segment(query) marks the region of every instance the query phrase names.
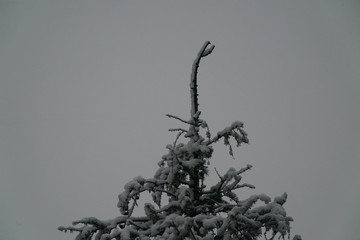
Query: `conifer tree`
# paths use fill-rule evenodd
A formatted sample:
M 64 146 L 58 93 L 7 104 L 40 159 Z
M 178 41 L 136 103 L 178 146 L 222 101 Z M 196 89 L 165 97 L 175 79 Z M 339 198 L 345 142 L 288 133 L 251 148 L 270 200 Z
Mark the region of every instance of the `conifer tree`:
M 189 121 L 172 115 L 166 115 L 187 125 L 189 129 L 181 128 L 168 129 L 177 133 L 175 140 L 172 144 L 167 145 L 168 153 L 162 157 L 154 177 L 150 178 L 137 177 L 125 184 L 123 192 L 118 195 L 118 205 L 121 215 L 109 220 L 100 220 L 94 217 L 89 217 L 73 222 L 73 226 L 57 228 L 61 231 L 77 232 L 76 240 L 108 240 L 112 239 L 123 240 L 137 239 L 142 240 L 180 240 L 184 239 L 193 240 L 252 240 L 262 238 L 269 239 L 290 237 L 290 223 L 293 219 L 288 216 L 283 206 L 287 198 L 286 193 L 272 199 L 265 194 L 253 195 L 245 199 L 239 199 L 235 191 L 245 188 L 255 188 L 252 184 L 242 183 L 242 174 L 253 167 L 248 165 L 238 171 L 231 167 L 223 176 L 216 171 L 219 179 L 215 185 L 207 187 L 205 181 L 208 174 L 209 161 L 213 152 L 213 145 L 222 139 L 225 145 L 229 147 L 229 154 L 233 155 L 230 139 L 234 140 L 237 147 L 249 141 L 242 122 L 236 121 L 214 135 L 211 134 L 206 121 L 200 118 L 197 88 L 197 74 L 201 59 L 211 54 L 215 46 L 207 40 L 200 50 L 193 64 L 190 84 L 191 100 L 191 113 Z M 134 210 L 143 192 L 149 192 L 152 197 L 152 203 L 144 203 L 144 216 L 134 216 Z M 300 240 L 301 236 L 297 235 L 292 240 Z M 186 143 L 179 142 L 180 139 L 186 139 Z

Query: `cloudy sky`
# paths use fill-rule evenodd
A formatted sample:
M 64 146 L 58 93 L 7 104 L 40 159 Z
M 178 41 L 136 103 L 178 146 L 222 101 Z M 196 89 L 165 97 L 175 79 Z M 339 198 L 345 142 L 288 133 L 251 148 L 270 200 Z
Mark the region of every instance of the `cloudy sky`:
M 73 220 L 88 216 L 94 216 L 104 219 L 118 216 L 117 197 L 126 182 L 137 176 L 152 177 L 162 155 L 166 153 L 165 145 L 172 142 L 175 136 L 166 129 L 183 126 L 179 122 L 166 118 L 167 112 L 188 119 L 190 112 L 189 80 L 192 62 L 203 43 L 208 39 L 216 46 L 214 52 L 202 61 L 199 71 L 200 111 L 214 133 L 236 120 L 244 121 L 251 143 L 235 151 L 236 161 L 227 155 L 227 149 L 220 144 L 216 146 L 209 181 L 216 181 L 213 166 L 223 173 L 230 167 L 240 168 L 251 163 L 255 168 L 244 176 L 245 181 L 258 187 L 252 191 L 239 192 L 239 196 L 244 198 L 253 193 L 265 193 L 272 197 L 288 192 L 287 212 L 295 219 L 291 233 L 303 235 L 303 239 L 325 240 L 334 239 L 359 240 L 360 210 L 360 154 L 359 145 L 360 127 L 360 3 L 356 0 L 230 0 L 226 1 L 206 0 L 160 0 L 144 1 L 102 0 L 0 0 L 0 240 L 34 239 L 39 240 L 71 240 L 76 235 L 57 231 L 58 225 L 70 225 Z

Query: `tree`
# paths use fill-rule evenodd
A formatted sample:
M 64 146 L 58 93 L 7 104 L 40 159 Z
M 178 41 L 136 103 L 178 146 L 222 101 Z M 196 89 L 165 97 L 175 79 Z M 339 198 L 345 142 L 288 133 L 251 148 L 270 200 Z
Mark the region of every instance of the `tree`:
M 258 239 L 263 235 L 266 239 L 283 238 L 290 235 L 290 223 L 293 219 L 287 215 L 283 206 L 287 198 L 286 193 L 272 199 L 265 194 L 253 195 L 241 201 L 234 191 L 244 188 L 255 188 L 253 185 L 241 182 L 243 173 L 251 169 L 251 164 L 239 170 L 231 168 L 222 176 L 216 171 L 219 179 L 218 183 L 210 187 L 205 186 L 205 181 L 208 174 L 209 161 L 213 152 L 213 144 L 222 139 L 229 148 L 229 155 L 234 156 L 230 139 L 235 140 L 237 147 L 249 141 L 242 122 L 236 121 L 216 134 L 212 136 L 206 121 L 200 118 L 201 113 L 198 109 L 197 76 L 200 60 L 213 52 L 215 46 L 207 40 L 200 50 L 193 64 L 190 84 L 191 98 L 191 120 L 185 120 L 170 114 L 166 115 L 188 125 L 189 129 L 179 128 L 169 129 L 169 131 L 177 133 L 175 140 L 172 144 L 167 145 L 168 152 L 158 164 L 159 168 L 153 178 L 136 177 L 124 186 L 124 190 L 119 196 L 118 206 L 122 215 L 110 220 L 100 220 L 94 217 L 89 217 L 73 222 L 73 226 L 57 228 L 61 231 L 79 232 L 75 240 L 105 240 L 116 239 L 120 240 L 135 239 L 143 240 L 156 239 L 178 240 L 182 239 L 201 240 L 235 239 L 248 240 Z M 150 192 L 153 202 L 144 204 L 144 216 L 139 217 L 132 215 L 142 192 Z M 181 137 L 187 140 L 187 143 L 178 142 Z M 293 239 L 301 240 L 300 236 L 296 235 Z M 78 223 L 83 225 L 77 227 Z

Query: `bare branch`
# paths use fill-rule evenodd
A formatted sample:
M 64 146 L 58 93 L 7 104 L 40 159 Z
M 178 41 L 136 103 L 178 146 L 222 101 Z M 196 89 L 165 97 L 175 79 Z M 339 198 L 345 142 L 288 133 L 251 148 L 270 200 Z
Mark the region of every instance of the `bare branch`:
M 221 181 L 223 181 L 223 179 L 219 173 L 216 168 L 214 168 L 217 174 Z
M 197 83 L 197 78 L 198 70 L 201 58 L 205 57 L 210 54 L 213 50 L 215 46 L 214 45 L 210 46 L 211 47 L 207 49 L 208 45 L 212 44 L 208 41 L 206 41 L 200 50 L 193 64 L 192 69 L 190 86 L 191 94 L 191 99 L 192 103 L 191 106 L 191 116 L 194 116 L 198 110 L 198 102 Z
M 176 116 L 168 114 L 166 114 L 167 117 L 176 119 L 182 122 L 190 125 L 194 125 L 194 123 L 184 120 Z
M 181 131 L 178 133 L 176 138 L 173 144 L 174 149 L 175 148 L 178 140 L 183 133 L 187 131 L 182 131 L 184 130 Z
M 187 130 L 180 128 L 170 128 L 172 129 L 168 129 L 168 131 L 175 132 L 176 131 L 183 132 L 187 132 Z

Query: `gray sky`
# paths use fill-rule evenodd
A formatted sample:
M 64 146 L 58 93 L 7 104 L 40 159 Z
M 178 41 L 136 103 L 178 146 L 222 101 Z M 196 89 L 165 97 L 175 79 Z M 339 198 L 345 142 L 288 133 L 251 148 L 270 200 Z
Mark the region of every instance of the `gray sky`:
M 359 240 L 360 210 L 360 160 L 359 141 L 360 103 L 360 3 L 355 0 L 313 0 L 291 1 L 280 0 L 178 1 L 160 0 L 146 1 L 93 0 L 57 1 L 51 0 L 0 0 L 0 240 L 13 240 L 24 239 L 51 240 L 73 239 L 76 234 L 65 234 L 56 230 L 59 225 L 69 225 L 74 220 L 88 216 L 94 216 L 105 219 L 119 215 L 116 203 L 124 184 L 135 176 L 152 177 L 162 155 L 166 153 L 165 145 L 173 141 L 174 136 L 166 129 L 183 125 L 164 116 L 168 113 L 188 119 L 190 110 L 189 80 L 192 62 L 203 43 L 209 39 L 216 47 L 214 52 L 201 63 L 199 75 L 200 110 L 214 133 L 236 120 L 244 121 L 251 143 L 235 151 L 236 161 L 227 155 L 227 149 L 220 144 L 216 146 L 212 166 L 224 173 L 229 167 L 241 168 L 249 163 L 255 167 L 244 177 L 245 181 L 255 185 L 257 189 L 238 194 L 244 198 L 252 193 L 265 193 L 272 197 L 279 195 L 286 191 L 289 195 L 286 209 L 295 220 L 292 231 L 306 239 L 326 240 L 333 239 Z M 210 181 L 216 181 L 212 167 Z

